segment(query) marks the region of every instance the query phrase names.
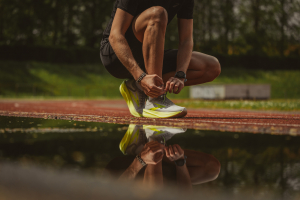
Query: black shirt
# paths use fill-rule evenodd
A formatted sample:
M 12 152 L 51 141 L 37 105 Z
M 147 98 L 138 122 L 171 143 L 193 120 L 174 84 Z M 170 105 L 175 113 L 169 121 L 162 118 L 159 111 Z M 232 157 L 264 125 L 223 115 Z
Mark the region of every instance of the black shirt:
M 165 8 L 168 14 L 168 24 L 174 18 L 177 13 L 177 18 L 188 19 L 193 19 L 193 14 L 194 0 L 116 0 L 113 9 L 111 16 L 111 18 L 103 34 L 103 39 L 108 38 L 110 33 L 112 24 L 117 8 L 119 8 L 127 12 L 135 17 L 147 9 L 153 6 L 160 6 Z

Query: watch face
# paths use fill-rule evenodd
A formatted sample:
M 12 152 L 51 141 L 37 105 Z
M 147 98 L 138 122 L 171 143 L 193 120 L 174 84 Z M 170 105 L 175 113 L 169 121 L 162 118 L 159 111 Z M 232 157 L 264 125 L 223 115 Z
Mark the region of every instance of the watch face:
M 186 76 L 184 72 L 182 71 L 178 71 L 175 76 L 179 78 L 185 78 Z
M 185 163 L 184 159 L 181 159 L 176 161 L 177 166 L 183 166 Z

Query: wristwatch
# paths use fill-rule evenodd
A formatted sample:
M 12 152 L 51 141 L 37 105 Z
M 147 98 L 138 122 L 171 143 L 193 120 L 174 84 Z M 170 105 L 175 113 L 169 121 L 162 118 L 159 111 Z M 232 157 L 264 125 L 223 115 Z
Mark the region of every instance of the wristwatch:
M 174 161 L 176 166 L 182 166 L 187 163 L 186 162 L 187 157 L 185 154 L 184 159 L 181 159 Z
M 182 71 L 177 71 L 174 77 L 179 78 L 184 78 L 184 82 L 186 82 L 187 81 L 186 76 L 186 74 Z

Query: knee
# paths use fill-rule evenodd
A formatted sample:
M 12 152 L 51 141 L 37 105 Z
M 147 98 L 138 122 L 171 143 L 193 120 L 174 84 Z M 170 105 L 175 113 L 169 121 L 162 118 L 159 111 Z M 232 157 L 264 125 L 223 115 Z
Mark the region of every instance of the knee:
M 156 24 L 160 24 L 161 26 L 166 27 L 168 22 L 168 14 L 165 8 L 164 8 L 160 6 L 153 6 L 152 8 L 151 6 L 150 15 L 150 19 L 149 21 L 150 25 Z
M 221 71 L 221 66 L 217 58 L 216 58 L 212 56 L 211 55 L 211 59 L 208 61 L 207 66 L 207 70 L 209 70 L 209 74 L 211 74 L 211 80 L 209 81 L 212 81 L 220 75 Z
M 211 159 L 210 160 L 207 164 L 208 165 L 206 165 L 209 178 L 211 181 L 217 179 L 217 178 L 219 175 L 221 169 L 221 165 L 220 163 L 214 156 L 210 155 Z

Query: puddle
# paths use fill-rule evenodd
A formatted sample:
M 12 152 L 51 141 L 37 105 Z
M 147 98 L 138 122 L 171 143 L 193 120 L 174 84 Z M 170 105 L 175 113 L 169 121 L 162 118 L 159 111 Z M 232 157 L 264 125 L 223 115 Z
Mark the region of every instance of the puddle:
M 140 151 L 147 142 L 154 140 L 171 145 L 177 144 L 183 149 L 188 157 L 187 162 L 194 190 L 214 192 L 224 192 L 231 195 L 243 195 L 263 198 L 267 193 L 276 199 L 295 199 L 300 191 L 300 137 L 285 135 L 277 135 L 244 133 L 186 129 L 178 127 L 168 127 L 145 125 L 130 125 L 48 119 L 5 117 L 0 117 L 0 162 L 7 161 L 23 165 L 32 164 L 55 169 L 66 169 L 72 171 L 81 171 L 97 177 L 108 176 L 120 176 L 133 161 L 135 155 L 130 155 Z M 176 166 L 166 159 L 163 164 L 164 183 L 176 184 Z M 140 171 L 137 177 L 143 178 L 144 169 Z M 219 174 L 218 170 L 218 162 L 222 166 Z

